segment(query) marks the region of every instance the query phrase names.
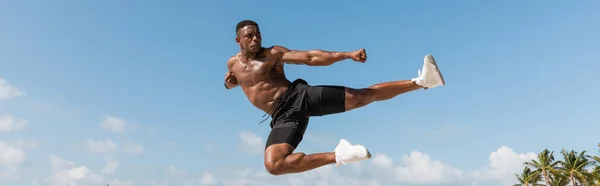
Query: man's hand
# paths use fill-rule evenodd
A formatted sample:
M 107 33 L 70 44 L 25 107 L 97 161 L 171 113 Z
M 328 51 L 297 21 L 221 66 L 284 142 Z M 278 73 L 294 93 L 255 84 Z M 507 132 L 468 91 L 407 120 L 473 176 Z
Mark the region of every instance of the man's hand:
M 230 89 L 238 86 L 238 82 L 236 78 L 235 77 L 232 72 L 228 72 L 227 74 L 226 72 L 225 79 L 225 87 L 228 89 Z
M 355 51 L 354 51 L 350 53 L 350 57 L 355 61 L 364 63 L 367 59 L 366 50 L 364 49 L 360 49 Z

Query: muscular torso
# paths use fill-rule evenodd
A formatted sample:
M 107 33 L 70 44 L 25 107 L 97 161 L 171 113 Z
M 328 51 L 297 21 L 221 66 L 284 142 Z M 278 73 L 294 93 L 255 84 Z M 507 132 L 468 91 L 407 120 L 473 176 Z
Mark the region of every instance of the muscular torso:
M 268 48 L 266 48 L 257 57 L 246 62 L 243 62 L 241 54 L 239 53 L 232 57 L 235 62 L 231 68 L 231 71 L 236 78 L 238 83 L 250 102 L 256 107 L 270 114 L 269 113 L 274 105 L 276 99 L 288 89 L 290 82 L 285 76 L 283 68 L 283 63 L 279 62 L 275 56 L 271 55 Z

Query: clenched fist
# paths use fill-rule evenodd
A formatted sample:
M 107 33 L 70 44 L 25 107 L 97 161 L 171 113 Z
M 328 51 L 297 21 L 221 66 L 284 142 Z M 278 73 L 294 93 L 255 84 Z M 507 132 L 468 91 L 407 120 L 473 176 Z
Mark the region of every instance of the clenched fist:
M 227 74 L 226 72 L 225 79 L 225 87 L 228 88 L 232 88 L 238 85 L 238 81 L 237 80 L 233 74 L 232 72 L 228 72 Z
M 351 52 L 350 56 L 354 61 L 361 62 L 365 62 L 367 60 L 367 56 L 366 51 L 365 49 L 361 49 Z

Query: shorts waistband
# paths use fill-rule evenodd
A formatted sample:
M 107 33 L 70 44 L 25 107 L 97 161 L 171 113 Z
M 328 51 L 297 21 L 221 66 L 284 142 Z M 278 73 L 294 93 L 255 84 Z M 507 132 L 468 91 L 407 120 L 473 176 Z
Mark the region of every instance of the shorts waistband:
M 280 112 L 282 108 L 290 98 L 295 89 L 297 85 L 302 84 L 306 84 L 308 83 L 304 80 L 300 78 L 297 79 L 290 83 L 287 90 L 282 95 L 275 99 L 275 101 L 273 107 L 272 106 L 270 111 L 264 114 L 263 117 L 270 115 L 273 120 L 279 112 Z M 268 117 L 259 123 L 259 124 L 263 123 Z

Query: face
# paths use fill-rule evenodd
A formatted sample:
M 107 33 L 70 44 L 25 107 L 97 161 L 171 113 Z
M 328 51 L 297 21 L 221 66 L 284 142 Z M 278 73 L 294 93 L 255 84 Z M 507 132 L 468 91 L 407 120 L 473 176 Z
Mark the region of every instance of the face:
M 262 40 L 261 36 L 260 31 L 256 26 L 248 25 L 239 30 L 236 37 L 236 41 L 243 51 L 244 50 L 251 52 L 259 52 L 262 46 L 261 45 L 261 40 Z

